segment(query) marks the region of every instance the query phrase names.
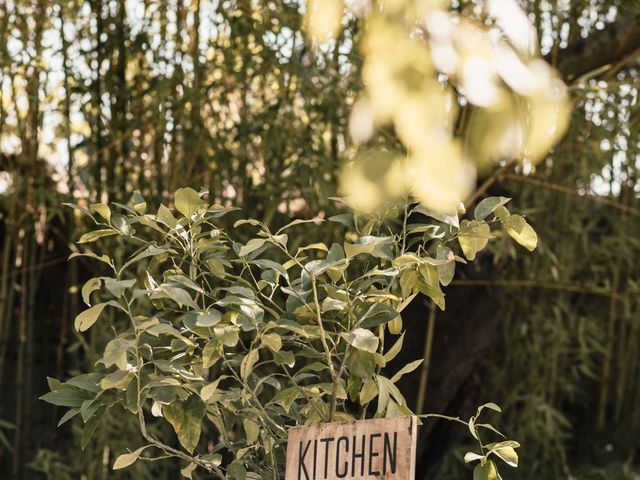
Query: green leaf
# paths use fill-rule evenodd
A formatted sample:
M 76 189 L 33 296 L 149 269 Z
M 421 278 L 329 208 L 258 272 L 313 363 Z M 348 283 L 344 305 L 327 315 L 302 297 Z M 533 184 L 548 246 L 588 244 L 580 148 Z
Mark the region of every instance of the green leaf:
M 131 372 L 122 370 L 118 370 L 103 378 L 100 383 L 103 390 L 113 389 L 122 390 L 128 385 L 133 376 Z
M 80 332 L 86 331 L 88 329 L 95 323 L 104 309 L 108 305 L 105 303 L 100 303 L 80 313 L 75 319 L 74 325 L 76 329 Z
M 364 406 L 374 399 L 378 394 L 378 384 L 376 380 L 370 379 L 365 381 L 360 392 L 359 396 L 359 400 L 360 404 Z
M 378 347 L 379 341 L 378 337 L 368 330 L 361 328 L 357 328 L 353 331 L 341 334 L 345 341 L 355 348 L 361 350 L 368 352 L 375 353 Z
M 177 221 L 173 214 L 171 210 L 165 206 L 161 204 L 158 209 L 156 216 L 156 221 L 160 222 L 172 229 L 176 229 L 175 228 L 177 224 Z
M 473 452 L 467 452 L 464 456 L 464 462 L 466 463 L 470 463 L 477 460 L 481 460 L 485 458 L 484 456 Z
M 219 323 L 222 317 L 221 313 L 218 311 L 213 309 L 206 312 L 201 312 L 197 314 L 196 319 L 195 325 L 199 327 L 212 327 Z
M 279 334 L 275 333 L 269 333 L 261 336 L 261 342 L 274 352 L 279 352 L 282 347 L 282 340 Z
M 227 475 L 230 480 L 246 480 L 247 476 L 247 471 L 245 467 L 241 463 L 237 462 L 232 462 L 229 466 L 227 470 Z
M 492 402 L 487 402 L 487 403 L 480 405 L 477 410 L 476 416 L 478 416 L 483 409 L 487 408 L 496 412 L 501 413 L 502 411 L 500 407 L 496 404 Z
M 240 369 L 241 379 L 246 380 L 252 371 L 255 364 L 259 358 L 259 353 L 258 349 L 251 349 L 248 353 L 242 360 Z
M 149 446 L 143 446 L 132 452 L 120 455 L 115 461 L 113 465 L 113 470 L 123 469 L 133 464 L 137 461 L 141 454 Z
M 390 398 L 390 394 L 388 386 L 388 382 L 381 380 L 384 377 L 377 376 L 378 398 L 378 402 L 377 406 L 376 415 L 380 416 L 385 412 L 389 403 Z
M 295 365 L 296 358 L 293 352 L 280 350 L 280 351 L 274 353 L 273 355 L 275 364 L 279 366 L 285 365 L 291 368 Z
M 259 436 L 260 431 L 260 427 L 258 423 L 249 418 L 245 418 L 243 421 L 243 424 L 246 435 L 247 443 L 250 444 L 254 444 L 257 440 Z
M 112 266 L 113 266 L 111 259 L 106 255 L 99 256 L 92 252 L 86 252 L 82 253 L 78 252 L 74 252 L 69 256 L 69 260 L 70 260 L 77 257 L 86 257 L 95 259 L 107 264 L 107 265 Z
M 127 351 L 133 347 L 133 341 L 120 338 L 116 338 L 107 343 L 104 351 L 103 360 L 105 367 L 109 368 L 110 366 L 115 365 L 121 370 L 127 370 Z
M 163 406 L 162 411 L 163 415 L 173 427 L 178 437 L 180 443 L 190 454 L 194 450 L 199 440 L 201 433 L 201 422 L 206 412 L 204 404 L 198 395 L 191 395 L 184 403 L 176 401 L 168 405 Z
M 102 229 L 91 231 L 86 233 L 81 236 L 77 243 L 81 244 L 84 243 L 90 243 L 95 241 L 103 237 L 115 235 L 121 233 L 115 229 L 110 228 L 108 229 Z
M 215 364 L 222 356 L 223 352 L 223 345 L 217 341 L 207 343 L 203 349 L 202 354 L 203 368 L 209 368 Z
M 394 335 L 398 335 L 402 332 L 403 323 L 401 315 L 398 315 L 396 318 L 387 324 L 390 333 Z M 414 294 L 409 298 L 413 299 L 414 298 L 416 294 Z
M 125 235 L 129 235 L 131 232 L 131 227 L 128 220 L 126 216 L 119 214 L 113 216 L 111 223 L 121 234 Z
M 512 199 L 505 197 L 489 197 L 482 200 L 476 207 L 474 213 L 474 218 L 477 220 L 483 220 L 496 210 L 497 208 L 502 206 L 509 202 Z
M 244 257 L 257 250 L 263 246 L 267 241 L 266 239 L 251 239 L 248 243 L 240 248 L 239 253 L 239 257 Z
M 200 395 L 203 401 L 208 401 L 214 394 L 217 389 L 218 385 L 221 380 L 221 378 L 217 379 L 211 383 L 203 387 L 200 392 Z
M 91 293 L 95 291 L 100 289 L 102 282 L 101 278 L 97 277 L 89 280 L 84 284 L 81 290 L 81 293 L 84 303 L 89 306 L 91 305 L 90 301 L 90 297 Z
M 188 306 L 194 309 L 198 309 L 198 306 L 187 291 L 181 288 L 169 285 L 163 284 L 158 287 L 158 292 L 153 294 L 156 298 L 160 297 L 164 297 L 169 298 L 178 304 L 181 308 L 184 306 Z
M 500 458 L 506 463 L 510 466 L 514 467 L 518 467 L 518 456 L 514 448 L 510 446 L 503 446 L 505 447 L 492 448 L 490 452 L 494 454 Z
M 192 476 L 193 471 L 197 468 L 197 464 L 193 463 L 190 463 L 180 470 L 181 475 L 186 478 L 190 479 L 194 478 Z
M 104 376 L 103 374 L 93 373 L 86 373 L 88 374 L 83 374 L 73 377 L 66 382 L 66 385 L 71 385 L 77 387 L 81 389 L 89 392 L 96 393 L 100 390 L 99 383 Z
M 337 223 L 340 223 L 350 228 L 355 228 L 354 216 L 350 213 L 346 213 L 344 214 L 340 214 L 333 216 L 329 217 L 329 221 Z
M 145 200 L 141 195 L 139 191 L 134 191 L 130 201 L 133 205 L 134 209 L 138 214 L 142 215 L 145 213 L 147 205 Z
M 453 211 L 445 213 L 443 213 L 432 211 L 426 208 L 421 205 L 417 205 L 412 211 L 419 213 L 435 219 L 439 221 L 447 224 L 455 228 L 459 228 L 459 220 L 457 211 Z
M 108 206 L 104 204 L 91 204 L 89 208 L 91 212 L 95 212 L 97 213 L 103 218 L 107 221 L 110 221 L 111 216 L 111 212 Z
M 57 428 L 61 426 L 74 417 L 80 413 L 80 409 L 76 407 L 77 408 L 72 408 L 67 411 L 59 421 L 57 424 Z
M 186 218 L 191 218 L 194 214 L 205 211 L 208 206 L 206 202 L 201 199 L 198 193 L 193 189 L 188 187 L 179 189 L 175 192 L 175 206 L 176 210 L 183 214 Z
M 453 251 L 450 248 L 440 244 L 437 248 L 436 259 L 439 260 L 446 260 L 447 263 L 441 264 L 437 266 L 437 268 L 439 275 L 439 280 L 442 285 L 447 286 L 452 280 L 454 276 L 455 270 L 455 259 Z
M 508 221 L 505 222 L 508 234 L 518 243 L 527 249 L 527 250 L 532 251 L 537 247 L 537 242 L 538 240 L 537 235 L 533 228 L 526 222 L 522 225 L 521 231 L 518 232 L 516 229 L 509 225 L 510 219 L 516 215 L 510 216 Z
M 483 464 L 481 463 L 477 465 L 474 469 L 473 476 L 473 480 L 502 480 L 493 461 L 489 460 Z
M 59 406 L 72 407 L 80 407 L 85 400 L 87 400 L 87 395 L 76 389 L 72 388 L 62 388 L 62 389 L 51 391 L 40 397 L 39 399 L 51 404 Z
M 403 344 L 404 338 L 405 333 L 403 332 L 399 339 L 395 342 L 395 343 L 384 355 L 385 362 L 389 362 L 395 358 L 400 352 L 402 348 Z
M 136 283 L 136 279 L 124 280 L 118 280 L 114 278 L 104 278 L 105 287 L 114 297 L 119 298 L 124 294 L 125 290 L 133 287 Z
M 485 223 L 481 223 L 464 229 L 465 234 L 461 233 L 458 238 L 460 245 L 465 256 L 469 260 L 474 260 L 478 252 L 485 248 L 490 237 L 490 227 Z M 470 225 L 468 221 L 463 221 L 462 227 Z
M 391 383 L 395 383 L 404 375 L 413 371 L 420 366 L 424 359 L 418 359 L 406 365 L 400 370 L 391 378 Z

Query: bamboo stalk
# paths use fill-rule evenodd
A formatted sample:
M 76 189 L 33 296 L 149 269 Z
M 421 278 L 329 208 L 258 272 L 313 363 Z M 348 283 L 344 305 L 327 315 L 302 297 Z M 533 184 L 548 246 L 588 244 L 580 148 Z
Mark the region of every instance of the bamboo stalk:
M 614 337 L 617 317 L 616 307 L 618 299 L 616 293 L 618 286 L 618 270 L 614 268 L 612 280 L 611 294 L 609 304 L 607 328 L 606 347 L 601 377 L 600 389 L 597 420 L 596 424 L 598 429 L 603 429 L 606 421 L 606 414 L 609 391 L 609 387 L 614 344 L 616 342 Z
M 424 408 L 427 392 L 429 373 L 431 362 L 431 358 L 436 318 L 436 307 L 434 301 L 429 301 L 429 312 L 427 329 L 427 333 L 425 337 L 424 351 L 423 355 L 424 361 L 421 368 L 416 406 L 415 412 L 419 414 L 424 413 Z

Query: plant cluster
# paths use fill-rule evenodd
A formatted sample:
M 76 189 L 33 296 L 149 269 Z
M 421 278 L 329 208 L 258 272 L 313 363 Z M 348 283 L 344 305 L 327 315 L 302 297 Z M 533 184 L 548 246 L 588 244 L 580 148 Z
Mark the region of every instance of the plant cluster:
M 88 440 L 111 408 L 121 408 L 136 416 L 145 444 L 118 457 L 113 466 L 117 470 L 142 459 L 156 459 L 152 451 L 187 461 L 182 474 L 189 478 L 199 466 L 219 479 L 282 478 L 288 427 L 329 421 L 413 415 L 395 382 L 418 367 L 422 360 L 409 363 L 390 376 L 384 367 L 402 350 L 404 336 L 401 311 L 421 292 L 444 310 L 445 298 L 442 288 L 453 280 L 456 263 L 474 259 L 492 237 L 492 226 L 504 231 L 530 250 L 536 247 L 536 235 L 523 217 L 507 212 L 507 197 L 490 197 L 477 204 L 472 220 L 460 220 L 458 213 L 440 214 L 408 201 L 381 214 L 346 213 L 329 218 L 346 228 L 344 243 L 314 243 L 290 249 L 289 235 L 299 224 L 321 220 L 296 220 L 274 232 L 257 219 L 239 219 L 229 233 L 218 228 L 219 219 L 236 209 L 206 203 L 206 192 L 186 188 L 176 191 L 174 210 L 161 205 L 155 214 L 147 213 L 147 203 L 136 193 L 129 204 L 114 204 L 120 214 L 103 204 L 92 204 L 88 209 L 74 205 L 95 221 L 97 228 L 81 236 L 81 246 L 115 234 L 137 247 L 124 264 L 116 264 L 109 255 L 85 251 L 71 256 L 88 256 L 104 264 L 109 274 L 90 279 L 82 288 L 82 297 L 89 307 L 75 318 L 75 328 L 82 333 L 92 327 L 106 308 L 116 312 L 112 335 L 94 371 L 76 376 L 64 382 L 49 379 L 51 392 L 41 398 L 56 405 L 70 407 L 60 424 L 80 415 Z M 515 442 L 484 445 L 479 439 L 479 428 L 494 430 L 490 425 L 476 422 L 477 415 L 465 423 L 480 444 L 481 454 L 469 454 L 468 460 L 480 460 L 475 478 L 498 479 L 498 474 L 490 454 L 516 465 Z M 174 429 L 179 446 L 148 433 L 150 422 L 168 422 Z M 239 228 L 255 232 L 252 238 L 242 243 L 233 239 Z

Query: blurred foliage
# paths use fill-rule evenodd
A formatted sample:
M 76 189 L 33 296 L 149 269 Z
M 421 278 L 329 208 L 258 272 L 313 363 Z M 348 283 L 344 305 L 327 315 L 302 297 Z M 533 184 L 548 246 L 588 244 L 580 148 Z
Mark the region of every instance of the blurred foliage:
M 363 9 L 369 2 L 344 1 L 350 13 L 335 21 L 343 3 L 338 0 L 307 2 L 288 0 L 91 1 L 6 0 L 0 3 L 0 256 L 0 470 L 10 478 L 111 478 L 110 463 L 137 433 L 137 426 L 115 411 L 81 456 L 76 453 L 83 440 L 76 421 L 57 431 L 57 414 L 34 400 L 46 391 L 45 375 L 66 378 L 92 368 L 113 332 L 104 325 L 95 325 L 86 339 L 73 333 L 71 323 L 80 310 L 80 286 L 96 272 L 89 262 L 65 263 L 76 239 L 89 228 L 85 220 L 59 204 L 120 202 L 138 189 L 150 204 L 171 203 L 177 186 L 208 187 L 212 203 L 237 205 L 275 230 L 295 218 L 328 217 L 338 212 L 327 199 L 336 193 L 341 167 L 355 161 L 342 181 L 345 187 L 360 174 L 391 197 L 403 192 L 407 177 L 392 166 L 415 159 L 406 153 L 426 139 L 412 131 L 414 116 L 425 115 L 423 103 L 395 102 L 383 116 L 385 90 L 376 94 L 376 79 L 393 90 L 368 59 L 412 70 L 435 83 L 451 98 L 451 109 L 427 111 L 447 127 L 446 156 L 468 166 L 468 152 L 503 152 L 497 156 L 471 158 L 489 180 L 467 203 L 476 203 L 487 191 L 511 198 L 539 233 L 538 254 L 513 258 L 511 242 L 494 242 L 485 251 L 492 260 L 486 280 L 460 281 L 459 285 L 496 287 L 485 301 L 501 305 L 492 355 L 483 362 L 481 396 L 506 406 L 503 428 L 526 445 L 519 469 L 503 473 L 505 478 L 637 478 L 640 399 L 637 302 L 637 93 L 638 5 L 634 0 L 521 1 L 535 28 L 540 54 L 564 79 L 573 109 L 568 133 L 558 148 L 538 163 L 526 161 L 521 143 L 507 142 L 507 150 L 493 149 L 501 133 L 525 108 L 504 77 L 490 73 L 467 78 L 484 82 L 480 94 L 495 88 L 507 99 L 494 110 L 472 95 L 463 73 L 446 75 L 447 64 L 406 65 L 405 48 L 396 53 L 394 38 L 380 45 L 372 35 L 374 22 L 392 22 L 411 34 L 409 49 L 436 51 L 414 27 L 415 17 L 396 18 Z M 481 0 L 452 0 L 450 4 L 432 3 L 447 17 L 462 20 L 456 27 L 486 39 L 499 19 Z M 123 471 L 118 478 L 176 478 L 180 469 L 155 462 Z M 291 241 L 297 246 L 317 240 L 330 244 L 338 238 L 335 228 L 310 225 Z M 446 458 L 435 478 L 469 478 L 462 460 L 467 448 Z M 127 253 L 119 242 L 108 243 L 109 254 L 119 262 Z M 554 81 L 553 71 L 536 63 L 541 83 Z M 535 59 L 509 43 L 524 65 Z M 438 174 L 417 168 L 413 180 Z M 372 190 L 360 181 L 354 188 L 365 196 Z M 419 158 L 436 168 L 436 156 Z M 467 190 L 474 184 L 455 178 Z M 553 134 L 539 146 L 554 144 Z M 388 2 L 405 9 L 405 1 Z M 511 41 L 501 34 L 498 44 Z M 501 166 L 492 176 L 493 162 Z

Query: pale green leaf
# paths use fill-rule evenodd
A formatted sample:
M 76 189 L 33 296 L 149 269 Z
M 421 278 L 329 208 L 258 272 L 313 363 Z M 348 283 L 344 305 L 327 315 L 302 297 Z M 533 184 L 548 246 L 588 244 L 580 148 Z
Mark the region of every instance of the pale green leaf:
M 100 289 L 102 282 L 101 278 L 97 277 L 89 280 L 84 284 L 81 290 L 81 293 L 84 303 L 89 306 L 91 305 L 90 301 L 90 297 L 91 293 Z
M 474 213 L 474 218 L 477 220 L 483 220 L 496 210 L 497 208 L 502 206 L 509 202 L 512 199 L 505 197 L 489 197 L 482 200 L 476 207 Z
M 103 237 L 115 235 L 120 233 L 118 230 L 110 228 L 106 229 L 101 229 L 88 232 L 82 235 L 77 242 L 80 244 L 93 242 Z
M 259 353 L 258 349 L 251 349 L 248 353 L 242 360 L 240 369 L 241 379 L 246 380 L 252 371 L 255 364 L 259 358 Z
M 420 366 L 424 359 L 418 359 L 406 365 L 402 368 L 391 378 L 391 383 L 395 383 L 404 375 L 413 371 Z
M 507 227 L 507 233 L 518 243 L 530 251 L 536 250 L 538 240 L 537 235 L 533 228 L 527 223 L 525 222 L 520 232 L 518 232 L 514 229 L 510 227 Z
M 194 214 L 202 212 L 206 210 L 208 206 L 206 202 L 201 199 L 198 193 L 193 189 L 188 187 L 176 190 L 175 195 L 175 208 L 187 218 L 191 218 Z
M 82 312 L 76 316 L 74 324 L 75 328 L 80 332 L 86 331 L 88 329 L 95 323 L 104 309 L 108 305 L 105 303 L 100 303 Z
M 269 333 L 261 336 L 261 342 L 274 352 L 279 352 L 282 347 L 282 340 L 279 334 L 275 333 Z
M 342 337 L 352 346 L 357 349 L 373 353 L 377 352 L 379 341 L 378 337 L 369 330 L 361 328 L 356 328 L 355 330 L 342 334 Z
M 107 221 L 110 221 L 111 216 L 111 212 L 108 206 L 104 204 L 91 204 L 89 208 L 91 210 L 90 211 L 98 213 L 101 217 Z
M 473 480 L 502 480 L 495 465 L 492 460 L 489 460 L 483 464 L 481 463 L 477 465 L 474 469 L 473 476 Z
M 113 470 L 123 469 L 133 464 L 137 461 L 141 454 L 148 446 L 138 448 L 138 449 L 132 452 L 120 455 L 115 461 L 113 466 Z
M 465 231 L 465 234 L 460 234 L 458 238 L 460 245 L 465 256 L 469 260 L 474 260 L 478 252 L 485 248 L 491 235 L 489 226 L 485 223 L 481 223 Z
M 265 244 L 267 240 L 263 239 L 251 239 L 248 243 L 240 248 L 239 252 L 239 256 L 244 257 L 248 255 L 256 250 L 260 248 Z

